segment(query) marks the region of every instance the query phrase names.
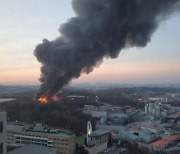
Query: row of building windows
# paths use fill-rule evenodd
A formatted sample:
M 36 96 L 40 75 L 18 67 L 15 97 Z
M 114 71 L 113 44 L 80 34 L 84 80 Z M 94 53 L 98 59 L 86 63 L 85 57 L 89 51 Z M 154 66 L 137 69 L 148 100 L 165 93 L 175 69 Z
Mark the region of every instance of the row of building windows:
M 53 138 L 53 140 L 62 141 L 68 142 L 70 140 L 66 139 Z M 48 139 L 52 140 L 52 138 L 50 138 Z

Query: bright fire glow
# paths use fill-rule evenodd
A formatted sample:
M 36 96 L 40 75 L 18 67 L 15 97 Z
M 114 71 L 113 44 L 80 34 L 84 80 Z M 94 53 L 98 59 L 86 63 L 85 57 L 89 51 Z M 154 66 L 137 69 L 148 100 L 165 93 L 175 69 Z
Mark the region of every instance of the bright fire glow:
M 48 102 L 47 97 L 43 96 L 37 100 L 39 101 L 39 102 L 43 104 L 46 104 Z
M 39 102 L 43 104 L 46 104 L 50 101 L 55 102 L 59 100 L 57 96 L 56 95 L 52 96 L 52 97 L 48 99 L 48 97 L 47 96 L 43 96 L 38 99 Z

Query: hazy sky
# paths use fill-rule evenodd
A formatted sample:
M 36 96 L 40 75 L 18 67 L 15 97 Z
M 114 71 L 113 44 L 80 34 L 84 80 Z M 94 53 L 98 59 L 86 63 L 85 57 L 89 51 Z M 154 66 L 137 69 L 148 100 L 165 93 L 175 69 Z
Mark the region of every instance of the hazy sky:
M 0 0 L 0 84 L 37 84 L 40 73 L 40 65 L 33 55 L 33 51 L 36 45 L 41 42 L 44 37 L 51 40 L 59 36 L 58 27 L 71 17 L 75 16 L 71 6 L 71 0 Z M 94 72 L 88 75 L 82 75 L 82 77 L 74 81 L 74 83 L 81 82 L 108 82 L 131 83 L 139 83 L 143 84 L 150 83 L 175 83 L 180 82 L 180 13 L 172 15 L 168 20 L 161 23 L 161 25 L 153 36 L 151 42 L 144 48 L 133 48 L 122 51 L 119 57 L 120 58 L 104 60 L 100 67 L 95 68 Z

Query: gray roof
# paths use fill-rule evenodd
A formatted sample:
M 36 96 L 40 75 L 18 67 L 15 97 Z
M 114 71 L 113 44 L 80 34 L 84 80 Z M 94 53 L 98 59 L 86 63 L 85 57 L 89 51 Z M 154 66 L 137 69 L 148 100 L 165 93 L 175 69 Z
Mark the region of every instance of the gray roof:
M 104 135 L 111 132 L 112 131 L 100 129 L 99 130 L 93 131 L 91 135 L 92 136 L 99 136 Z
M 180 116 L 176 114 L 173 114 L 168 116 L 165 118 L 175 119 L 180 117 Z
M 35 131 L 44 131 L 44 127 L 41 123 L 37 123 L 33 129 Z
M 177 153 L 178 152 L 179 154 L 180 150 L 180 147 L 175 146 L 177 147 L 173 147 L 163 150 L 166 152 L 173 153 Z
M 24 146 L 9 152 L 7 153 L 10 154 L 56 154 L 56 149 L 48 147 L 37 145 L 30 144 L 25 146 Z
M 124 126 L 120 126 L 108 125 L 97 125 L 96 128 L 99 129 L 105 129 L 111 131 L 118 131 L 125 130 L 125 127 Z
M 12 131 L 23 131 L 21 130 L 25 127 L 20 125 L 9 124 L 8 126 L 7 124 L 7 131 L 11 130 Z

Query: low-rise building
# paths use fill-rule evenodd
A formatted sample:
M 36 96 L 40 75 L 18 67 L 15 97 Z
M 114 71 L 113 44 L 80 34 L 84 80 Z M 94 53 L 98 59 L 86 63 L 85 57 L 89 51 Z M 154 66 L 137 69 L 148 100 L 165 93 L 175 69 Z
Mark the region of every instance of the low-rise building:
M 0 112 L 0 154 L 6 154 L 6 113 L 4 112 Z
M 166 120 L 170 123 L 178 123 L 176 124 L 180 123 L 180 114 L 176 113 L 174 114 L 172 114 L 165 117 Z
M 7 153 L 10 154 L 56 154 L 56 149 L 54 148 L 42 146 L 38 145 L 31 144 L 27 145 L 26 145 L 22 147 L 16 149 L 9 152 Z
M 75 150 L 75 135 L 71 133 L 63 131 L 54 130 L 42 128 L 43 127 L 26 128 L 25 126 L 21 125 L 15 125 L 11 124 L 13 125 L 7 125 L 7 145 L 11 147 L 18 147 L 23 146 L 29 144 L 33 144 L 56 148 L 57 152 L 57 154 L 74 154 Z
M 175 145 L 180 139 L 180 135 L 172 135 L 174 136 L 170 136 L 163 139 L 155 142 L 153 143 L 152 144 L 152 145 L 154 149 L 154 150 L 159 151 L 166 149 L 168 149 L 171 145 Z

